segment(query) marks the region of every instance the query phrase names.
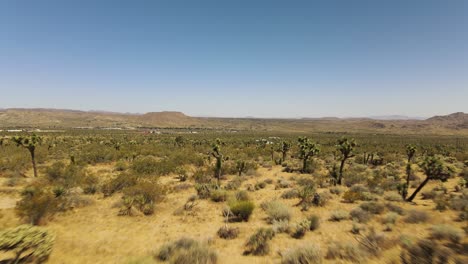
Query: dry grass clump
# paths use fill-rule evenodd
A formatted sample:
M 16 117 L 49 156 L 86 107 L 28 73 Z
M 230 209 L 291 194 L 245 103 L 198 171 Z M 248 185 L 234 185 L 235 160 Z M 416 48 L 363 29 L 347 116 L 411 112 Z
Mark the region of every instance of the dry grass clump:
M 269 241 L 274 237 L 275 233 L 272 228 L 259 228 L 247 241 L 245 245 L 246 248 L 243 255 L 247 255 L 251 254 L 253 255 L 262 256 L 266 255 L 270 252 L 270 248 Z
M 288 190 L 282 193 L 281 198 L 284 199 L 294 199 L 299 197 L 299 193 L 297 189 L 290 189 L 292 190 Z
M 344 220 L 346 220 L 350 218 L 350 216 L 348 212 L 343 210 L 335 210 L 337 211 L 332 211 L 329 219 L 330 221 L 334 221 L 338 222 Z
M 326 254 L 326 258 L 329 259 L 338 260 L 336 259 L 346 260 L 350 261 L 354 263 L 363 263 L 367 257 L 367 254 L 357 244 L 349 242 L 343 242 L 332 242 L 329 246 Z
M 464 236 L 464 231 L 461 229 L 453 226 L 447 225 L 442 225 L 436 225 L 431 228 L 431 238 L 439 240 L 447 240 L 453 242 L 451 243 L 459 244 L 462 240 Z
M 394 212 L 400 215 L 404 215 L 406 213 L 404 209 L 400 206 L 396 205 L 392 203 L 386 203 L 385 205 L 387 209 L 388 210 L 392 212 Z
M 415 210 L 414 209 L 407 212 L 407 216 L 402 220 L 407 223 L 413 223 L 411 224 L 423 223 L 427 222 L 429 220 L 429 216 L 427 212 Z
M 274 221 L 290 220 L 292 215 L 291 208 L 287 205 L 284 204 L 277 200 L 274 200 L 269 202 L 261 204 L 263 209 L 264 209 L 268 216 L 268 220 L 271 224 Z
M 197 263 L 204 264 L 216 264 L 218 258 L 216 252 L 211 249 L 205 244 L 189 238 L 182 238 L 176 241 L 166 244 L 161 247 L 158 252 L 154 257 L 162 261 L 169 261 L 170 263 L 177 264 Z
M 278 220 L 280 221 L 273 220 L 272 223 L 272 227 L 273 231 L 277 234 L 282 233 L 290 233 L 291 231 L 291 226 L 288 220 Z
M 397 202 L 403 201 L 403 199 L 401 195 L 397 192 L 389 192 L 384 195 L 384 199 L 388 201 Z
M 323 259 L 320 247 L 313 245 L 307 245 L 291 249 L 283 253 L 282 256 L 281 264 L 319 264 L 323 263 Z

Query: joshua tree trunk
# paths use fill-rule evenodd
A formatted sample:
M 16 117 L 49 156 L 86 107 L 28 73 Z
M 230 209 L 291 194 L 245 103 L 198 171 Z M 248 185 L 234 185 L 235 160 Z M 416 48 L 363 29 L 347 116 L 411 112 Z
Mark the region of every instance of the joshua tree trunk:
M 426 185 L 429 180 L 429 177 L 426 177 L 426 178 L 417 188 L 413 193 L 406 201 L 408 202 L 412 202 L 413 200 L 421 189 Z
M 30 151 L 32 162 L 33 169 L 34 175 L 34 177 L 37 177 L 37 170 L 35 158 L 35 151 L 30 149 L 29 151 Z
M 287 152 L 284 152 L 283 150 L 282 155 L 282 161 L 284 162 L 286 160 L 287 156 Z
M 340 185 L 342 184 L 342 180 L 343 170 L 346 159 L 342 159 L 340 166 L 339 175 L 338 179 L 337 184 Z
M 302 173 L 306 173 L 307 169 L 308 156 L 307 158 L 307 156 L 303 158 L 303 164 Z

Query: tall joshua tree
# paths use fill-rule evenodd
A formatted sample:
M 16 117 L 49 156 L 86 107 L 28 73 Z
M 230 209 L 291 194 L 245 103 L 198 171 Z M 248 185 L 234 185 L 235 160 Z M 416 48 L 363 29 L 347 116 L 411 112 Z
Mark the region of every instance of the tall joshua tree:
M 215 170 L 215 178 L 217 179 L 217 183 L 219 186 L 220 180 L 222 169 L 222 165 L 225 160 L 228 160 L 228 158 L 224 156 L 221 152 L 221 143 L 220 139 L 216 139 L 215 143 L 213 143 L 212 148 L 211 155 L 216 159 Z
M 40 144 L 42 142 L 42 138 L 41 137 L 34 134 L 33 135 L 29 137 L 25 137 L 21 136 L 13 137 L 12 140 L 18 147 L 22 147 L 28 150 L 31 156 L 32 164 L 33 165 L 34 177 L 37 177 L 37 170 L 36 165 L 35 154 L 36 146 Z
M 278 148 L 278 152 L 281 152 L 282 156 L 282 157 L 281 161 L 284 162 L 287 158 L 287 154 L 289 151 L 291 147 L 291 144 L 289 142 L 283 141 L 281 141 L 279 146 Z
M 411 165 L 413 159 L 416 153 L 417 149 L 414 145 L 410 144 L 409 144 L 407 145 L 406 146 L 407 163 L 406 168 L 406 182 L 403 186 L 402 195 L 404 200 L 406 198 L 409 186 L 409 183 L 411 175 L 412 170 Z
M 336 147 L 340 155 L 340 160 L 341 160 L 338 177 L 337 184 L 342 185 L 343 171 L 346 160 L 350 158 L 354 157 L 353 151 L 356 146 L 356 143 L 354 139 L 348 139 L 344 137 L 337 141 L 337 143 Z
M 438 180 L 445 181 L 454 173 L 442 160 L 439 156 L 426 156 L 419 166 L 424 172 L 426 176 L 425 180 L 419 185 L 410 197 L 405 200 L 411 203 L 424 186 L 425 186 L 429 180 Z
M 308 162 L 309 158 L 314 156 L 318 154 L 320 151 L 319 145 L 310 141 L 307 137 L 300 137 L 298 138 L 299 152 L 299 156 L 302 160 L 303 162 L 303 166 L 301 172 L 305 174 L 308 170 Z

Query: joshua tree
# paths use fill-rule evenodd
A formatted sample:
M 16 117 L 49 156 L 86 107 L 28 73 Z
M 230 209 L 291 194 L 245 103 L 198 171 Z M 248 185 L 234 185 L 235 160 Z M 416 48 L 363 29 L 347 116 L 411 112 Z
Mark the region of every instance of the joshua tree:
M 221 152 L 221 148 L 220 147 L 221 143 L 220 139 L 216 139 L 216 141 L 212 146 L 212 150 L 211 155 L 216 159 L 215 172 L 215 177 L 217 180 L 217 184 L 219 185 L 222 169 L 222 165 L 225 160 L 228 160 L 228 158 L 224 156 Z
M 438 180 L 445 181 L 452 175 L 453 171 L 449 167 L 445 165 L 441 158 L 438 156 L 426 156 L 420 165 L 421 168 L 424 172 L 426 176 L 425 180 L 419 185 L 410 197 L 405 200 L 411 202 L 426 184 L 430 180 Z
M 411 173 L 412 172 L 411 163 L 417 150 L 415 146 L 411 144 L 407 144 L 406 147 L 407 160 L 406 171 L 407 176 L 406 178 L 406 182 L 407 183 L 403 184 L 401 192 L 403 199 L 406 199 L 407 194 L 408 190 Z
M 37 171 L 35 157 L 35 152 L 36 146 L 40 144 L 42 142 L 42 138 L 41 137 L 34 134 L 30 137 L 24 137 L 20 136 L 12 138 L 13 142 L 19 147 L 21 147 L 25 148 L 30 152 L 33 168 L 34 173 L 34 177 L 37 177 Z
M 241 174 L 247 170 L 247 163 L 243 160 L 238 160 L 236 164 L 236 168 L 238 172 L 238 175 L 241 176 Z
M 344 166 L 347 159 L 354 157 L 353 151 L 355 146 L 356 146 L 355 140 L 353 139 L 347 140 L 349 139 L 342 137 L 344 138 L 339 139 L 336 146 L 337 149 L 341 155 L 340 157 L 341 161 L 338 178 L 337 183 L 337 184 L 341 185 L 342 184 L 343 172 Z
M 319 145 L 315 143 L 313 143 L 306 137 L 300 137 L 298 138 L 299 152 L 299 156 L 302 160 L 303 162 L 302 173 L 306 173 L 308 170 L 308 162 L 309 158 L 314 156 L 318 154 L 320 151 Z
M 277 151 L 282 153 L 282 157 L 281 161 L 284 162 L 287 158 L 287 154 L 289 151 L 291 147 L 291 144 L 289 142 L 283 141 L 281 141 Z

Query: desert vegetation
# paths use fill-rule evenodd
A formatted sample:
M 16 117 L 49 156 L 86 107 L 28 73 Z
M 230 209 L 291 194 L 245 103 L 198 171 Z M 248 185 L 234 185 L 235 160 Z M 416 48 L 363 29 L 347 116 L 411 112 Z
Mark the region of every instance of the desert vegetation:
M 182 129 L 165 129 L 164 133 L 154 134 L 139 131 L 66 130 L 62 132 L 34 134 L 25 132 L 0 134 L 0 261 L 15 263 L 252 263 L 377 263 L 384 258 L 394 263 L 467 263 L 468 238 L 468 139 L 464 137 L 417 135 L 386 135 L 339 133 L 317 133 L 313 134 L 206 130 L 195 133 Z

